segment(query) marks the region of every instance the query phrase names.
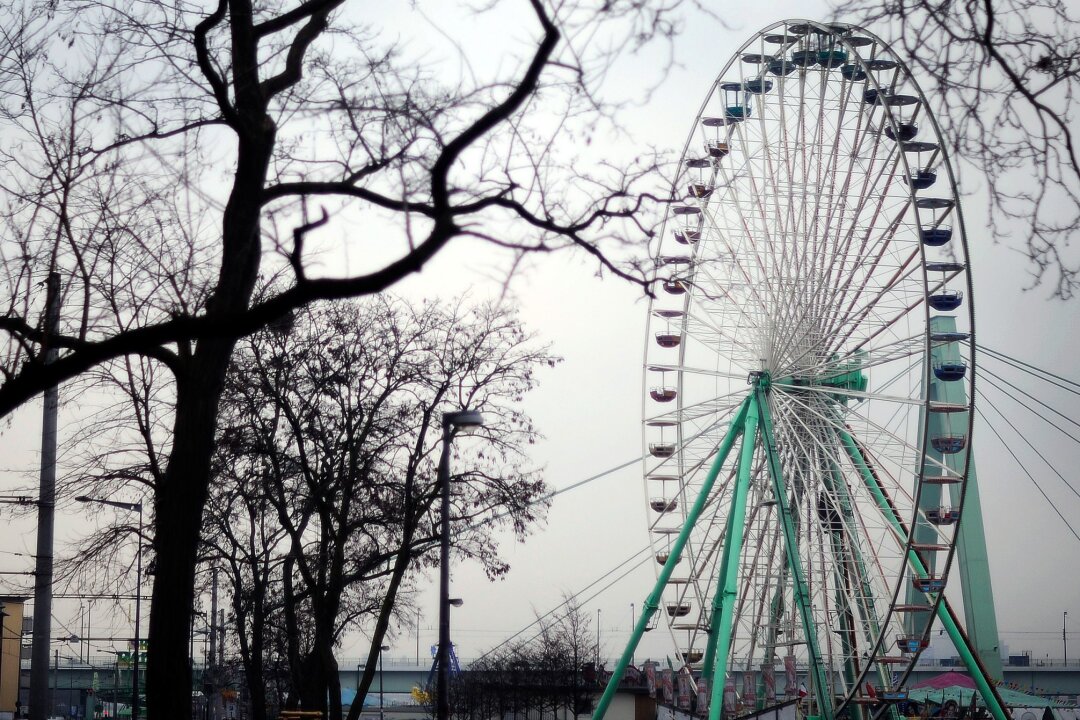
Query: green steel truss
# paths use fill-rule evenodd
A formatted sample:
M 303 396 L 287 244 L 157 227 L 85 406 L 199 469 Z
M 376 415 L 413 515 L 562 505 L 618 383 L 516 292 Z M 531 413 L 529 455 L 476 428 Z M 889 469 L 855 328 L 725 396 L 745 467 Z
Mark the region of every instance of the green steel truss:
M 790 505 L 799 498 L 792 484 L 786 480 L 777 446 L 769 402 L 770 377 L 764 373 L 752 376 L 753 387 L 736 412 L 720 444 L 700 490 L 683 523 L 628 642 L 594 711 L 594 720 L 602 720 L 643 635 L 660 606 L 662 594 L 711 495 L 717 479 L 737 439 L 742 438 L 723 537 L 719 567 L 709 623 L 709 635 L 701 674 L 710 689 L 709 720 L 720 720 L 730 657 L 740 558 L 747 515 L 747 502 L 754 461 L 759 452 L 767 468 L 785 551 L 784 582 L 791 581 L 794 606 L 803 630 L 809 662 L 809 679 L 814 718 L 834 720 L 838 699 L 832 696 L 818 641 L 807 582 L 799 554 L 798 517 Z M 1009 720 L 1005 709 L 994 687 L 993 680 L 945 599 L 930 598 L 938 618 L 954 643 L 994 720 Z M 873 609 L 865 558 L 850 539 L 855 536 L 847 525 L 847 535 L 838 531 L 832 539 L 833 554 L 844 559 L 834 570 L 846 587 L 857 587 L 856 604 L 860 615 L 869 621 L 868 633 L 878 634 L 880 620 Z M 834 430 L 837 443 L 842 446 L 879 510 L 898 537 L 907 537 L 907 529 L 857 441 L 845 430 Z M 843 389 L 864 390 L 857 373 L 851 372 L 836 376 L 837 402 L 847 401 Z M 915 576 L 927 578 L 933 570 L 926 567 L 918 553 L 909 550 L 906 561 Z M 840 524 L 853 522 L 846 492 L 838 492 Z M 785 611 L 779 588 L 769 610 L 771 620 Z M 859 670 L 852 664 L 842 669 L 848 688 L 854 683 Z M 851 617 L 851 605 L 846 599 L 838 604 L 842 617 Z M 865 708 L 850 705 L 854 718 L 868 718 Z M 840 627 L 850 640 L 855 631 L 853 621 Z M 887 685 L 885 674 L 879 665 L 878 676 L 883 687 Z M 896 708 L 886 704 L 888 716 L 896 718 Z M 765 640 L 772 649 L 776 644 L 774 633 Z M 834 467 L 840 489 L 839 469 Z

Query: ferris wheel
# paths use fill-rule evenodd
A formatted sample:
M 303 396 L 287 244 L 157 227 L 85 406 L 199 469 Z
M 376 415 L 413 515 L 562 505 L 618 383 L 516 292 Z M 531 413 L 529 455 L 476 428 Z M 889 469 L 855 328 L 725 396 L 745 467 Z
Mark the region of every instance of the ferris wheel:
M 651 305 L 645 355 L 644 476 L 658 580 L 631 644 L 635 645 L 653 610 L 667 622 L 689 675 L 713 714 L 748 714 L 796 696 L 805 682 L 813 716 L 876 717 L 906 699 L 905 683 L 937 617 L 976 672 L 979 666 L 942 595 L 955 553 L 970 461 L 974 358 L 974 315 L 965 231 L 953 172 L 929 103 L 900 57 L 876 36 L 858 27 L 800 21 L 779 22 L 751 38 L 720 71 L 699 111 L 684 150 L 656 260 L 662 284 Z M 996 697 L 984 673 L 974 673 L 984 695 Z

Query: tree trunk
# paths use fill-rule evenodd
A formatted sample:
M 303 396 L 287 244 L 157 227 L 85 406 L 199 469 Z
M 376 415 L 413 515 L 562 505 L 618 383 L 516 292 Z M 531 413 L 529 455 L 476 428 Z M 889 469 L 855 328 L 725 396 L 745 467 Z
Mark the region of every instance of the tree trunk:
M 190 633 L 194 592 L 194 573 L 204 505 L 206 499 L 218 401 L 232 342 L 210 341 L 217 348 L 200 347 L 200 361 L 191 362 L 192 372 L 177 380 L 177 400 L 172 455 L 163 481 L 155 490 L 156 532 L 154 538 L 156 564 L 149 624 L 147 671 L 147 715 L 158 720 L 185 720 L 190 716 L 191 678 L 187 654 L 187 640 Z
M 154 720 L 191 720 L 191 679 L 187 656 L 187 642 L 192 620 L 195 570 L 215 439 L 219 403 L 227 368 L 237 338 L 204 338 L 178 374 L 172 452 L 163 480 L 155 490 L 155 548 L 156 568 L 149 625 L 146 714 Z M 260 112 L 239 135 L 237 166 L 233 186 L 223 214 L 222 258 L 213 299 L 206 304 L 208 316 L 247 309 L 258 274 L 261 252 L 259 229 L 262 194 L 275 133 L 274 124 Z
M 250 622 L 242 606 L 242 601 L 234 595 L 233 602 L 238 638 L 248 691 L 251 711 L 249 720 L 266 720 L 266 708 L 265 633 L 265 595 L 262 591 L 257 568 L 253 570 L 254 577 L 251 615 Z M 245 630 L 250 626 L 250 638 Z

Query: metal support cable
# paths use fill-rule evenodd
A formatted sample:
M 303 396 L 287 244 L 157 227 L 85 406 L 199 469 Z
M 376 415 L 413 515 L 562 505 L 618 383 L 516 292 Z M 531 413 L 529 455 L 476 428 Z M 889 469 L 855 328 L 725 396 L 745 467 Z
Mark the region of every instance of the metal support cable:
M 991 399 L 987 397 L 984 391 L 980 389 L 977 393 L 980 398 L 985 401 L 1024 442 L 1059 478 L 1070 490 L 1075 495 L 1080 499 L 1080 494 L 1075 487 L 1073 487 L 1065 477 L 1028 439 L 1025 434 L 1021 433 L 1007 416 L 995 405 Z
M 1051 372 L 1012 357 L 1004 353 L 982 345 L 978 345 L 979 350 L 986 353 L 994 359 L 1012 366 L 1042 380 L 1074 394 L 1080 395 L 1080 382 L 1073 381 Z M 1047 376 L 1054 380 L 1042 376 Z
M 1021 469 L 1027 476 L 1073 536 L 1080 542 L 1080 536 L 1054 504 L 1032 475 L 1027 469 L 1008 445 L 997 430 L 989 421 L 981 410 L 976 405 L 976 411 L 987 423 L 987 425 L 1007 450 Z
M 988 370 L 983 369 L 979 372 L 989 375 L 1008 386 L 1044 408 L 1077 427 L 1080 428 L 1080 422 L 1077 421 L 1023 390 L 996 374 Z M 1080 442 L 1076 437 L 1069 435 L 1075 441 Z
M 1038 418 L 1058 431 L 1074 442 L 1080 443 L 1080 437 L 1078 437 L 1059 425 L 1048 417 L 1040 413 L 1022 400 L 1004 388 L 999 382 L 987 377 L 984 377 L 985 382 L 1022 407 L 1030 412 Z

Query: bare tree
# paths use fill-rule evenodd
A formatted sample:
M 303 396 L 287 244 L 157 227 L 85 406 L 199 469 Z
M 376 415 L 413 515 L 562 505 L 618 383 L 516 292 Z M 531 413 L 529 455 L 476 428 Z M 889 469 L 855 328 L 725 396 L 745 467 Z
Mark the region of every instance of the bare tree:
M 1024 233 L 1020 247 L 1032 262 L 1032 285 L 1046 283 L 1054 296 L 1069 300 L 1080 290 L 1080 260 L 1074 247 L 1080 230 L 1080 157 L 1075 122 L 1077 93 L 1080 89 L 1080 25 L 1075 8 L 1063 0 L 974 0 L 966 2 L 938 2 L 931 0 L 843 0 L 835 11 L 836 18 L 875 29 L 896 47 L 930 97 L 969 192 L 985 183 L 991 204 L 989 224 L 996 239 L 1015 249 L 1018 229 Z
M 597 644 L 590 617 L 573 597 L 566 597 L 561 611 L 552 618 L 538 620 L 539 631 L 530 638 L 506 643 L 490 650 L 459 675 L 452 686 L 454 715 L 461 720 L 477 720 L 518 715 L 556 718 L 579 717 L 592 711 L 600 688 L 595 667 Z
M 174 0 L 142 2 L 23 0 L 6 9 L 0 33 L 0 275 L 5 308 L 0 319 L 0 414 L 6 414 L 44 389 L 130 355 L 171 377 L 168 450 L 155 455 L 138 481 L 153 488 L 153 549 L 156 565 L 149 624 L 148 713 L 158 719 L 180 718 L 188 704 L 186 649 L 203 510 L 208 494 L 218 406 L 235 340 L 314 300 L 378 293 L 424 265 L 452 240 L 468 235 L 520 253 L 579 246 L 609 272 L 643 281 L 641 269 L 618 266 L 603 254 L 610 242 L 649 234 L 636 218 L 649 197 L 636 188 L 653 163 L 601 167 L 595 174 L 561 156 L 553 140 L 576 124 L 583 135 L 607 116 L 594 83 L 611 61 L 609 50 L 671 33 L 671 3 L 522 1 L 521 32 L 534 38 L 520 62 L 497 63 L 476 79 L 449 87 L 376 29 L 350 17 L 354 4 L 339 0 L 218 0 L 205 6 Z M 329 245 L 337 221 L 363 226 L 377 248 L 359 274 L 315 275 L 307 239 L 320 226 Z M 51 271 L 63 275 L 65 312 L 60 333 L 45 338 L 38 323 L 41 299 L 35 285 Z M 278 290 L 252 301 L 261 277 L 279 276 Z M 633 42 L 595 42 L 607 25 Z M 43 364 L 46 346 L 61 350 L 57 362 Z M 328 209 L 312 217 L 306 208 L 316 200 Z M 529 126 L 542 100 L 544 124 Z
M 233 608 L 256 720 L 262 717 L 267 627 L 283 626 L 292 680 L 291 704 L 341 716 L 338 668 L 333 653 L 343 633 L 362 623 L 372 629 L 372 647 L 381 646 L 400 596 L 415 575 L 435 562 L 438 548 L 437 473 L 442 409 L 468 407 L 484 412 L 486 424 L 454 466 L 465 471 L 454 477 L 453 538 L 456 552 L 479 561 L 491 577 L 506 572 L 491 531 L 509 525 L 521 539 L 543 510 L 544 483 L 525 466 L 525 449 L 537 435 L 518 403 L 535 384 L 535 370 L 556 361 L 524 332 L 515 316 L 496 306 L 443 308 L 430 302 L 417 309 L 383 296 L 365 303 L 323 305 L 298 314 L 288 334 L 267 329 L 241 342 L 227 377 L 205 542 L 213 547 L 209 562 L 227 564 L 232 582 Z M 372 678 L 370 672 L 358 689 L 357 714 Z

